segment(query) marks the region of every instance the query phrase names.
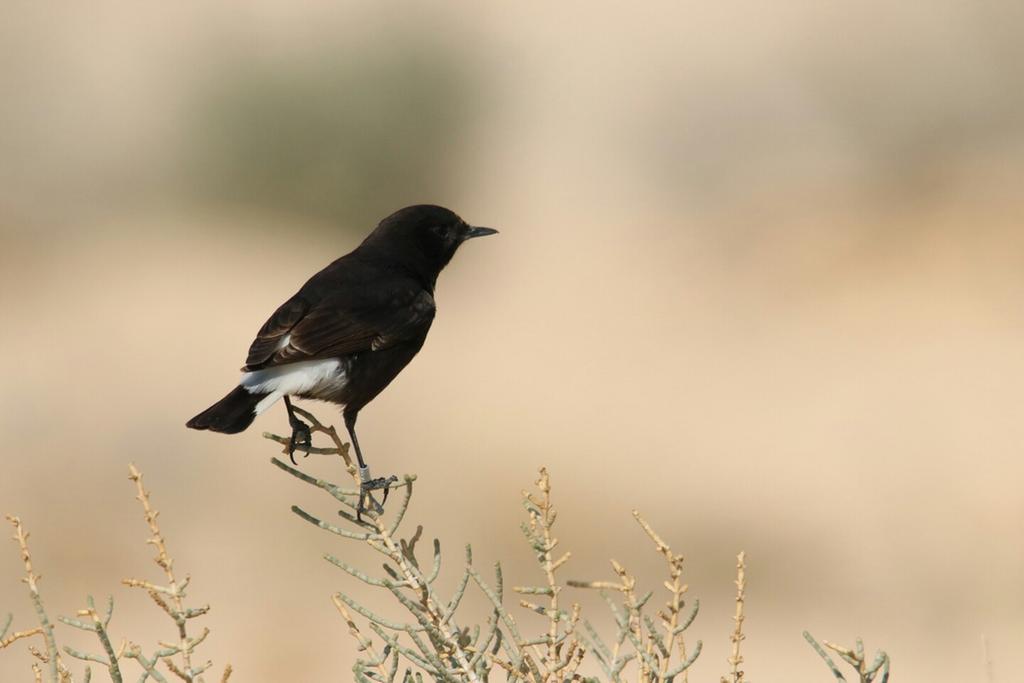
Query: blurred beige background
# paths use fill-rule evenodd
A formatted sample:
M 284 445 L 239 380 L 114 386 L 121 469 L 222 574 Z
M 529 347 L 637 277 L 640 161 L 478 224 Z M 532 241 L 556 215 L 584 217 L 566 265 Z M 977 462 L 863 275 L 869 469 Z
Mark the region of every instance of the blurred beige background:
M 438 202 L 502 235 L 464 247 L 439 282 L 439 314 L 423 353 L 361 417 L 361 438 L 375 472 L 414 471 L 422 478 L 410 517 L 441 538 L 453 562 L 470 541 L 482 566 L 501 559 L 512 584 L 537 576 L 519 530 L 519 493 L 542 463 L 551 469 L 571 577 L 602 577 L 610 553 L 657 587 L 662 567 L 628 513 L 637 506 L 688 560 L 690 590 L 704 605 L 691 633 L 706 644 L 691 680 L 716 681 L 726 668 L 735 551 L 749 552 L 746 669 L 751 680 L 831 681 L 800 633 L 887 648 L 897 681 L 986 681 L 982 641 L 987 637 L 995 681 L 1012 681 L 1024 664 L 1023 355 L 1024 5 L 1011 1 L 808 2 L 618 3 L 185 2 L 158 9 L 124 3 L 8 3 L 0 12 L 0 349 L 6 360 L 0 395 L 0 430 L 5 447 L 0 509 L 23 515 L 51 614 L 71 614 L 91 594 L 118 598 L 113 630 L 151 646 L 171 625 L 145 598 L 118 585 L 123 576 L 155 576 L 125 467 L 134 460 L 146 475 L 179 568 L 192 574 L 194 600 L 212 603 L 205 655 L 234 664 L 238 681 L 348 681 L 355 650 L 328 596 L 355 583 L 319 558 L 329 550 L 373 570 L 376 560 L 304 524 L 287 511 L 297 501 L 326 511 L 311 491 L 267 465 L 274 450 L 259 433 L 287 428 L 277 407 L 237 438 L 186 431 L 184 421 L 232 387 L 249 341 L 270 311 L 316 270 L 353 247 L 381 216 L 409 203 Z M 12 610 L 23 628 L 33 621 L 13 542 L 0 551 L 0 614 Z M 22 644 L 0 654 L 0 681 L 32 680 Z

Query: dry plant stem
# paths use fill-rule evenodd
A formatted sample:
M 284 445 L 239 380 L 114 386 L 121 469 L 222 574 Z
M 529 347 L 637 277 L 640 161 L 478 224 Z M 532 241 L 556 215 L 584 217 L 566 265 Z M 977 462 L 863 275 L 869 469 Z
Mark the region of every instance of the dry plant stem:
M 737 577 L 735 583 L 737 589 L 736 598 L 735 614 L 733 618 L 736 625 L 731 636 L 732 648 L 732 653 L 728 660 L 732 668 L 731 675 L 733 683 L 742 683 L 744 672 L 738 668 L 743 661 L 740 651 L 741 642 L 745 639 L 742 629 L 745 617 L 744 612 L 745 590 L 746 585 L 745 576 L 745 553 L 741 552 L 737 557 Z
M 42 635 L 44 632 L 40 626 L 29 630 L 13 632 L 11 635 L 0 640 L 0 649 L 4 649 L 19 640 L 32 637 L 36 635 Z
M 560 609 L 559 596 L 562 588 L 556 578 L 556 573 L 572 556 L 568 551 L 556 559 L 553 553 L 559 542 L 551 533 L 557 514 L 551 502 L 551 488 L 549 475 L 546 468 L 540 468 L 539 478 L 535 483 L 541 495 L 538 499 L 526 491 L 522 491 L 523 501 L 529 515 L 529 521 L 523 530 L 534 551 L 545 577 L 546 586 L 540 587 L 514 587 L 515 592 L 528 595 L 546 595 L 548 599 L 548 608 L 542 608 L 522 599 L 521 606 L 548 617 L 548 630 L 545 638 L 520 644 L 520 647 L 541 644 L 546 646 L 544 655 L 537 657 L 544 666 L 544 680 L 560 683 L 568 678 L 572 679 L 585 651 L 584 647 L 574 635 L 580 618 L 579 604 L 574 604 L 570 615 Z M 566 630 L 561 633 L 559 624 L 566 623 Z
M 638 678 L 642 683 L 670 681 L 680 677 L 684 680 L 689 668 L 700 654 L 703 645 L 700 640 L 688 656 L 682 642 L 682 635 L 695 618 L 699 605 L 696 600 L 689 615 L 681 618 L 687 586 L 681 582 L 683 558 L 675 554 L 647 522 L 634 510 L 634 517 L 667 561 L 671 580 L 662 584 L 671 592 L 671 598 L 658 613 L 661 623 L 661 629 L 643 609 L 654 593 L 650 592 L 638 597 L 636 590 L 636 579 L 618 562 L 612 561 L 612 568 L 619 582 L 595 581 L 568 581 L 569 586 L 598 589 L 611 610 L 619 629 L 615 642 L 611 648 L 604 644 L 592 626 L 585 624 L 596 648 L 599 661 L 612 681 L 621 682 L 626 665 L 637 661 Z M 619 606 L 607 591 L 614 591 L 622 595 L 623 605 Z M 674 650 L 678 650 L 677 662 L 673 665 Z M 627 644 L 634 652 L 622 651 Z
M 316 448 L 312 447 L 299 449 L 311 454 L 338 455 L 343 459 L 348 473 L 353 478 L 357 485 L 361 483 L 357 469 L 353 462 L 349 453 L 349 445 L 341 440 L 334 426 L 325 426 L 311 413 L 293 405 L 292 410 L 309 422 L 311 433 L 322 433 L 328 436 L 335 446 L 331 448 Z M 290 439 L 264 431 L 263 437 L 272 440 L 285 446 L 283 452 L 287 454 L 287 449 Z
M 383 521 L 382 516 L 371 511 L 363 511 L 361 522 L 357 522 L 352 514 L 342 512 L 342 516 L 363 528 L 364 532 L 350 532 L 316 518 L 297 507 L 292 510 L 302 518 L 332 533 L 364 542 L 390 559 L 399 570 L 396 582 L 383 580 L 378 583 L 391 590 L 418 620 L 419 629 L 377 618 L 371 611 L 360 607 L 347 596 L 339 595 L 340 599 L 372 621 L 392 629 L 405 631 L 415 642 L 418 638 L 417 632 L 426 631 L 434 648 L 425 646 L 420 648 L 437 675 L 444 679 L 452 679 L 453 673 L 434 650 L 439 651 L 454 660 L 458 674 L 475 683 L 479 683 L 479 677 L 470 665 L 471 655 L 465 649 L 448 623 L 447 607 L 439 604 L 431 585 L 401 545 L 395 541 L 394 534 L 406 510 L 415 478 L 407 475 L 402 485 L 405 490 L 396 521 L 387 526 Z M 358 472 L 348 453 L 349 445 L 342 442 L 334 427 L 326 427 L 309 412 L 299 409 L 294 410 L 309 421 L 311 431 L 325 434 L 334 442 L 334 449 L 319 449 L 340 456 L 355 486 L 355 490 L 347 491 L 322 480 L 315 479 L 287 465 L 276 457 L 271 460 L 275 465 L 302 480 L 325 490 L 354 512 L 356 508 L 349 499 L 357 495 L 361 483 Z M 288 440 L 274 434 L 264 434 L 266 438 L 285 445 Z M 402 589 L 410 590 L 417 596 L 415 601 L 403 594 Z M 348 566 L 337 560 L 336 565 L 348 571 Z M 362 579 L 358 572 L 350 572 Z
M 637 512 L 634 517 L 668 563 L 667 600 L 653 615 L 644 612 L 654 592 L 640 593 L 636 578 L 613 559 L 614 581 L 560 582 L 557 572 L 571 558 L 568 552 L 558 556 L 553 527 L 557 516 L 552 502 L 549 473 L 542 467 L 535 492 L 524 492 L 522 501 L 529 517 L 521 527 L 545 578 L 539 585 L 516 586 L 520 606 L 546 617 L 542 636 L 525 636 L 505 604 L 501 566 L 496 564 L 493 585 L 475 568 L 468 545 L 461 581 L 449 601 L 440 600 L 433 586 L 441 568 L 440 544 L 435 540 L 432 567 L 420 563 L 415 552 L 423 529 L 402 540 L 396 535 L 411 500 L 414 477 L 404 478 L 400 503 L 388 510 L 389 522 L 381 510 L 365 512 L 360 520 L 355 515 L 361 482 L 347 450 L 334 428 L 325 426 L 308 411 L 297 410 L 315 432 L 326 434 L 333 441 L 333 448 L 309 447 L 308 452 L 341 456 L 354 485 L 349 489 L 304 473 L 275 456 L 270 462 L 295 478 L 328 493 L 342 508 L 337 512 L 345 524 L 328 522 L 295 505 L 291 510 L 303 520 L 343 538 L 359 541 L 385 556 L 385 576 L 375 577 L 330 554 L 324 558 L 366 586 L 385 589 L 413 617 L 408 623 L 383 617 L 342 592 L 331 598 L 363 655 L 353 667 L 356 683 L 395 683 L 400 662 L 408 666 L 401 683 L 420 683 L 423 673 L 436 681 L 463 683 L 485 681 L 498 669 L 513 683 L 578 683 L 585 680 L 578 670 L 586 653 L 592 652 L 612 683 L 623 683 L 628 666 L 635 664 L 639 683 L 687 682 L 688 670 L 702 651 L 701 640 L 688 650 L 683 636 L 698 614 L 699 601 L 686 605 L 687 586 L 683 581 L 683 561 Z M 610 607 L 619 631 L 606 643 L 589 623 L 581 620 L 579 604 L 567 608 L 561 591 L 565 585 L 598 589 Z M 492 611 L 485 624 L 460 628 L 454 616 L 471 581 L 489 599 Z M 732 683 L 742 683 L 740 644 L 744 637 L 745 557 L 741 552 L 738 562 L 736 625 L 733 632 Z M 355 623 L 358 616 L 369 620 L 369 630 L 383 641 L 383 649 Z M 285 447 L 290 439 L 266 433 L 265 437 Z
M 151 507 L 148 493 L 143 486 L 142 475 L 132 463 L 129 467 L 130 474 L 129 479 L 135 483 L 137 491 L 137 498 L 143 506 L 145 519 L 152 535 L 148 541 L 157 551 L 155 562 L 163 570 L 168 581 L 168 593 L 173 603 L 174 613 L 166 609 L 166 604 L 158 600 L 154 595 L 154 600 L 170 614 L 177 624 L 180 650 L 186 680 L 191 682 L 191 649 L 188 645 L 186 621 L 183 615 L 184 611 L 182 588 L 174 575 L 173 562 L 167 551 L 164 539 L 157 523 L 158 512 Z
M 349 632 L 351 636 L 357 640 L 361 651 L 366 651 L 370 656 L 372 662 L 377 662 L 376 667 L 384 680 L 388 680 L 388 672 L 384 664 L 385 657 L 379 657 L 376 653 L 371 641 L 362 634 L 351 615 L 346 608 L 339 595 L 335 594 L 331 599 L 349 627 Z
M 650 652 L 645 644 L 645 634 L 640 622 L 640 605 L 635 592 L 636 580 L 620 563 L 614 559 L 610 560 L 613 570 L 620 579 L 620 589 L 626 602 L 627 612 L 624 622 L 626 626 L 626 635 L 637 651 L 640 670 L 640 681 L 650 681 L 652 670 Z
M 54 636 L 53 626 L 46 613 L 38 588 L 38 582 L 41 577 L 34 572 L 30 553 L 27 544 L 28 534 L 24 531 L 20 518 L 12 515 L 6 515 L 7 520 L 11 523 L 15 530 L 14 540 L 18 543 L 26 574 L 23 580 L 29 588 L 30 597 L 37 615 L 46 646 L 46 662 L 50 681 L 55 682 L 59 681 L 59 655 Z
M 211 666 L 210 661 L 197 667 L 191 663 L 193 649 L 207 637 L 209 630 L 194 638 L 188 637 L 185 625 L 188 620 L 205 614 L 210 607 L 188 608 L 184 605 L 185 590 L 190 580 L 177 581 L 173 571 L 173 561 L 167 551 L 165 542 L 157 523 L 158 512 L 152 509 L 148 494 L 143 487 L 141 475 L 134 466 L 130 466 L 130 477 L 136 486 L 138 499 L 142 503 L 151 534 L 147 542 L 157 549 L 156 562 L 164 571 L 170 585 L 162 586 L 135 579 L 124 580 L 126 585 L 144 588 L 156 604 L 172 617 L 178 627 L 179 640 L 176 644 L 160 643 L 161 648 L 150 658 L 145 657 L 138 646 L 125 641 L 115 650 L 107 628 L 113 613 L 113 598 L 109 598 L 103 615 L 98 611 L 92 597 L 87 597 L 87 608 L 78 611 L 75 618 L 60 616 L 59 621 L 66 625 L 95 634 L 103 650 L 102 654 L 83 652 L 70 647 L 62 648 L 68 656 L 87 662 L 95 662 L 106 667 L 111 683 L 123 683 L 122 661 L 125 657 L 137 660 L 143 670 L 139 683 L 152 678 L 158 683 L 167 683 L 166 679 L 156 668 L 162 660 L 174 674 L 188 683 L 202 683 L 201 673 Z M 27 542 L 28 536 L 17 516 L 7 516 L 14 529 L 26 575 L 23 580 L 27 585 L 41 625 L 37 628 L 8 634 L 12 619 L 9 615 L 0 630 L 0 650 L 19 640 L 42 634 L 45 645 L 45 651 L 29 645 L 29 652 L 37 661 L 32 664 L 35 679 L 42 682 L 45 670 L 49 683 L 74 683 L 74 679 L 56 645 L 53 625 L 47 617 L 38 588 L 40 577 L 34 570 Z M 86 665 L 81 681 L 91 683 L 92 669 Z M 226 681 L 232 672 L 227 666 L 221 680 Z M 176 665 L 172 659 L 178 655 L 182 656 L 182 666 Z
M 11 633 L 8 637 L 8 633 L 13 621 L 13 614 L 8 614 L 2 627 L 0 627 L 0 649 L 4 649 L 19 640 L 43 634 L 43 629 L 39 627 L 24 631 L 18 631 Z
M 105 616 L 101 618 L 95 607 L 93 599 L 90 595 L 87 599 L 88 608 L 78 612 L 77 616 L 90 618 L 89 622 L 59 616 L 60 621 L 75 628 L 96 634 L 105 652 L 105 657 L 82 652 L 70 647 L 65 646 L 64 651 L 70 656 L 80 660 L 96 662 L 106 667 L 113 683 L 122 683 L 122 676 L 118 662 L 122 653 L 115 652 L 106 629 L 113 614 L 113 599 L 109 598 Z M 87 669 L 87 677 L 91 676 L 91 671 Z
M 827 641 L 823 641 L 824 647 L 815 640 L 808 631 L 804 631 L 803 636 L 824 661 L 836 679 L 845 682 L 845 678 L 827 652 L 826 648 L 834 652 L 855 669 L 861 683 L 872 683 L 880 673 L 880 683 L 888 683 L 889 678 L 890 658 L 884 651 L 879 650 L 870 665 L 865 658 L 863 641 L 858 637 L 855 649 L 846 648 Z
M 180 581 L 175 574 L 173 560 L 168 552 L 164 538 L 157 522 L 159 512 L 152 507 L 149 496 L 143 485 L 142 475 L 134 465 L 129 465 L 130 479 L 136 486 L 137 498 L 143 506 L 144 514 L 151 535 L 147 542 L 156 549 L 155 563 L 163 570 L 168 584 L 164 586 L 137 579 L 124 579 L 123 583 L 131 587 L 143 588 L 154 602 L 175 622 L 178 638 L 176 643 L 160 643 L 161 648 L 148 660 L 137 645 L 128 646 L 123 655 L 137 660 L 147 674 L 159 682 L 165 680 L 156 670 L 157 664 L 162 660 L 171 673 L 187 683 L 201 682 L 200 675 L 213 665 L 210 661 L 194 666 L 192 657 L 194 649 L 207 638 L 209 630 L 205 629 L 198 637 L 189 637 L 187 626 L 188 621 L 206 614 L 210 610 L 208 605 L 189 609 L 185 604 L 186 590 L 190 580 L 188 576 Z M 177 655 L 181 658 L 180 666 L 173 660 Z M 231 675 L 226 669 L 225 676 Z
M 373 518 L 370 523 L 383 543 L 388 555 L 400 568 L 406 584 L 420 595 L 420 604 L 426 613 L 421 621 L 421 625 L 429 629 L 424 621 L 429 622 L 439 633 L 443 642 L 451 648 L 451 653 L 469 680 L 476 683 L 480 680 L 469 665 L 469 657 L 457 640 L 444 619 L 444 611 L 439 608 L 434 597 L 432 587 L 423 578 L 419 571 L 413 567 L 395 543 L 388 528 L 380 522 L 380 518 Z M 407 489 L 411 490 L 412 480 L 407 478 Z M 395 592 L 396 597 L 402 594 Z M 393 587 L 397 592 L 397 587 Z
M 550 483 L 546 469 L 542 467 L 537 485 L 544 497 L 542 501 L 530 500 L 540 508 L 540 514 L 531 517 L 531 522 L 535 527 L 539 526 L 542 531 L 544 544 L 541 554 L 541 564 L 543 568 L 549 591 L 549 609 L 547 614 L 549 619 L 549 627 L 547 647 L 547 666 L 552 667 L 557 664 L 556 642 L 558 637 L 558 596 L 561 589 L 555 579 L 553 564 L 552 553 L 558 542 L 551 536 L 551 527 L 554 521 L 555 513 L 550 503 Z M 543 517 L 539 521 L 536 517 Z
M 669 545 L 658 535 L 650 524 L 636 510 L 631 512 L 643 530 L 654 543 L 658 552 L 664 556 L 668 565 L 670 581 L 665 581 L 664 586 L 671 592 L 671 598 L 666 604 L 667 614 L 660 611 L 659 616 L 665 631 L 666 645 L 665 649 L 670 654 L 677 645 L 680 660 L 686 662 L 687 656 L 684 635 L 685 629 L 696 615 L 696 610 L 690 619 L 680 629 L 680 614 L 684 606 L 684 596 L 688 589 L 688 585 L 682 582 L 683 557 L 674 553 Z M 662 659 L 659 676 L 662 681 L 666 678 L 671 659 L 667 656 Z M 688 668 L 681 672 L 681 682 L 688 683 Z
M 125 650 L 124 656 L 128 658 L 135 659 L 143 669 L 145 673 L 159 683 L 167 683 L 166 678 L 157 670 L 156 666 L 161 658 L 159 653 L 155 654 L 151 659 L 147 659 L 142 653 L 141 649 L 138 645 L 130 644 Z

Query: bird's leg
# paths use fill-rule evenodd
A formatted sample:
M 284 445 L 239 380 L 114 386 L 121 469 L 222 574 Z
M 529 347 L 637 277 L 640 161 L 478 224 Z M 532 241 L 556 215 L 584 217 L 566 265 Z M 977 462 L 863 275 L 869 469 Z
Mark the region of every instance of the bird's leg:
M 383 505 L 386 501 L 389 494 L 391 485 L 399 481 L 396 476 L 372 478 L 368 467 L 364 461 L 355 431 L 356 414 L 345 413 L 344 420 L 358 461 L 360 481 L 360 495 L 357 507 L 357 520 L 361 520 L 361 514 L 366 509 L 365 504 L 368 499 L 377 513 L 383 513 Z M 378 503 L 372 496 L 371 491 L 380 489 L 384 490 L 382 502 Z
M 291 404 L 289 397 L 285 394 L 284 401 L 288 415 L 290 425 L 292 429 L 292 433 L 287 446 L 287 451 L 293 465 L 297 465 L 294 456 L 294 451 L 298 448 L 304 448 L 308 457 L 308 451 L 312 444 L 310 427 L 296 415 Z

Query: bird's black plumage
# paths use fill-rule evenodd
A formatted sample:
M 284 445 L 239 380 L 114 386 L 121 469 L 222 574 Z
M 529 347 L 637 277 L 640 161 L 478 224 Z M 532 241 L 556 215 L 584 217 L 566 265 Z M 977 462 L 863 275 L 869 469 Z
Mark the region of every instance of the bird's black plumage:
M 430 204 L 404 208 L 385 218 L 355 250 L 331 263 L 308 281 L 270 316 L 250 346 L 240 385 L 220 401 L 187 422 L 188 427 L 234 434 L 248 427 L 256 415 L 279 398 L 285 398 L 293 428 L 301 431 L 288 403 L 288 396 L 318 399 L 340 404 L 361 465 L 366 468 L 353 430 L 358 412 L 387 386 L 421 349 L 435 315 L 434 288 L 439 274 L 465 239 L 496 233 L 493 229 L 471 227 L 450 210 Z

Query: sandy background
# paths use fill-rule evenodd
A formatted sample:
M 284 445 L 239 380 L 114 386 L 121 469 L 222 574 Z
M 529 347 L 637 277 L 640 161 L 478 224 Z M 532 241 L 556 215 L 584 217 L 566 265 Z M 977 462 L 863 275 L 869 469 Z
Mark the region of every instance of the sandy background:
M 194 600 L 212 603 L 205 655 L 234 665 L 238 681 L 347 681 L 355 650 L 328 598 L 354 581 L 318 558 L 329 550 L 371 569 L 376 561 L 295 519 L 288 505 L 321 501 L 272 467 L 261 430 L 287 428 L 282 408 L 235 438 L 186 431 L 183 422 L 231 388 L 250 339 L 268 314 L 314 271 L 351 248 L 386 213 L 413 202 L 441 203 L 502 235 L 466 246 L 439 280 L 439 314 L 422 354 L 360 417 L 360 437 L 374 470 L 419 473 L 411 518 L 441 538 L 453 562 L 470 541 L 482 566 L 501 559 L 511 584 L 537 579 L 519 530 L 518 493 L 545 463 L 554 479 L 563 545 L 576 554 L 567 576 L 598 578 L 611 554 L 656 586 L 662 567 L 628 514 L 636 506 L 688 559 L 689 585 L 704 607 L 691 631 L 706 646 L 690 680 L 715 682 L 726 669 L 734 553 L 749 552 L 746 669 L 752 681 L 831 679 L 799 633 L 887 648 L 897 681 L 987 681 L 982 640 L 987 637 L 994 681 L 1012 681 L 1024 664 L 1023 356 L 1024 140 L 1024 12 L 1019 2 L 653 3 L 642 8 L 588 3 L 394 4 L 262 1 L 242 4 L 186 2 L 161 10 L 109 2 L 8 4 L 0 13 L 0 348 L 0 434 L 5 445 L 0 508 L 24 517 L 51 615 L 73 613 L 89 593 L 118 599 L 113 630 L 147 644 L 172 636 L 166 618 L 118 579 L 156 575 L 125 468 L 133 460 L 145 473 L 179 568 L 192 574 Z M 13 543 L 0 551 L 0 608 L 27 628 L 32 617 Z M 21 644 L 0 654 L 0 681 L 32 680 Z

